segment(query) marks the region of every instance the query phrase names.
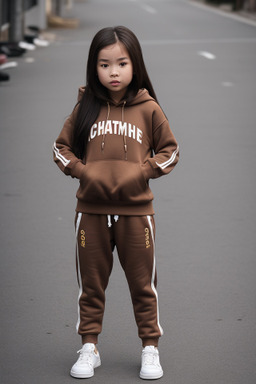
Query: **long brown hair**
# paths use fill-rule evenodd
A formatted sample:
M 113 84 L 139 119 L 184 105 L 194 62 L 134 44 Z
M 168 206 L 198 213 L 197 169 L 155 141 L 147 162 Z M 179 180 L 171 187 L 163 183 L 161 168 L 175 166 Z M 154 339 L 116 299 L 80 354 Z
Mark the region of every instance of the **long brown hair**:
M 108 90 L 100 82 L 97 75 L 97 61 L 100 50 L 119 41 L 124 45 L 129 55 L 132 62 L 134 74 L 132 80 L 127 89 L 124 99 L 129 103 L 136 95 L 141 88 L 146 88 L 151 96 L 157 101 L 156 95 L 150 80 L 146 69 L 140 44 L 137 38 L 133 32 L 124 26 L 119 26 L 115 27 L 108 27 L 100 30 L 94 37 L 90 46 L 87 64 L 86 81 L 86 87 L 83 95 L 77 106 L 77 112 L 75 122 L 73 144 L 73 150 L 77 157 L 83 159 L 86 153 L 86 147 L 91 127 L 97 118 L 101 105 L 109 100 Z

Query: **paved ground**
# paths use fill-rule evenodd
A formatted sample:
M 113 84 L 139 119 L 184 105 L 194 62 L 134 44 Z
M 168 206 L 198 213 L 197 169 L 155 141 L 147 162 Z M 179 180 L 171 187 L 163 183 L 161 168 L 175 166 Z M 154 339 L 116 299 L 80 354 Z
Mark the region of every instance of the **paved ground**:
M 77 182 L 63 176 L 52 161 L 51 145 L 74 104 L 78 86 L 84 82 L 85 63 L 90 39 L 103 26 L 123 24 L 133 29 L 141 41 L 147 66 L 159 98 L 181 147 L 181 162 L 170 176 L 151 183 L 156 196 L 155 202 L 157 229 L 157 261 L 159 278 L 160 318 L 165 334 L 160 343 L 161 360 L 166 375 L 159 382 L 169 384 L 254 384 L 256 380 L 256 303 L 255 299 L 256 237 L 255 171 L 256 167 L 256 107 L 256 27 L 182 0 L 150 1 L 81 0 L 76 2 L 70 16 L 81 18 L 80 28 L 73 30 L 50 31 L 56 33 L 56 41 L 50 47 L 38 49 L 18 60 L 19 67 L 10 70 L 11 82 L 0 85 L 1 105 L 1 279 L 1 384 L 60 384 L 75 383 L 68 373 L 80 346 L 80 339 L 75 333 L 77 289 L 75 273 L 73 220 Z M 139 383 L 140 346 L 126 283 L 117 261 L 108 288 L 104 330 L 99 343 L 103 363 L 90 383 Z M 34 62 L 25 62 L 30 57 Z

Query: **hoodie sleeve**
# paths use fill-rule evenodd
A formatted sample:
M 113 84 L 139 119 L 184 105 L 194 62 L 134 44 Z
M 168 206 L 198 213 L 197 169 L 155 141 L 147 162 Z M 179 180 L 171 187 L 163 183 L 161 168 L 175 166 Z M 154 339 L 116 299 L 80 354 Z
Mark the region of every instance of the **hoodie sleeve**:
M 54 160 L 64 174 L 69 175 L 73 178 L 81 179 L 80 178 L 83 170 L 85 166 L 81 159 L 77 158 L 74 153 L 72 149 L 72 141 L 74 125 L 73 122 L 73 115 L 71 114 L 67 119 L 64 124 L 63 128 L 61 131 L 59 136 L 53 146 L 53 154 Z
M 177 163 L 179 159 L 179 147 L 177 142 L 170 128 L 168 121 L 162 111 L 158 110 L 153 113 L 153 127 L 152 131 L 153 137 L 153 143 L 152 148 L 154 152 L 154 156 L 148 159 L 144 166 L 144 171 L 147 179 L 153 178 L 157 178 L 163 175 L 170 173 L 173 169 Z

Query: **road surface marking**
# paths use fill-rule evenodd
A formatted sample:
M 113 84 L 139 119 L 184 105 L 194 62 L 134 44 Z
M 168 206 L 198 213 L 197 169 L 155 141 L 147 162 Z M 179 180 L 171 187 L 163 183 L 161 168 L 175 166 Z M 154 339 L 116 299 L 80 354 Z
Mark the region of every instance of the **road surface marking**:
M 197 53 L 201 56 L 210 60 L 212 60 L 216 59 L 216 56 L 213 54 L 209 52 L 205 51 L 200 51 Z
M 235 15 L 234 13 L 225 11 L 220 9 L 218 9 L 212 6 L 206 5 L 199 3 L 191 1 L 183 0 L 187 5 L 193 6 L 205 11 L 213 12 L 214 13 L 224 17 L 229 18 L 236 21 L 242 22 L 249 25 L 256 26 L 256 21 L 253 20 L 239 15 Z
M 148 5 L 144 4 L 140 4 L 141 8 L 148 12 L 148 13 L 155 14 L 157 13 L 157 10 L 154 8 Z
M 157 12 L 157 10 L 149 5 L 145 4 L 142 3 L 142 4 L 139 3 L 138 5 L 144 10 L 149 13 L 154 14 L 158 13 Z M 132 2 L 137 2 L 137 0 L 128 0 Z

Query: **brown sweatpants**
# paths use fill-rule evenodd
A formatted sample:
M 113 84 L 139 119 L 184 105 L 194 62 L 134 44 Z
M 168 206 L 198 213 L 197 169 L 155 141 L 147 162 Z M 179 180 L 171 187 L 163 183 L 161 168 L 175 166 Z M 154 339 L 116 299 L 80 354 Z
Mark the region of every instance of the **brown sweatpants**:
M 116 246 L 119 259 L 126 276 L 130 290 L 139 336 L 142 340 L 143 346 L 152 345 L 157 346 L 159 337 L 163 334 L 159 321 L 158 298 L 156 287 L 157 280 L 155 262 L 155 226 L 153 216 L 117 216 L 77 213 L 75 222 L 77 242 L 76 262 L 79 287 L 77 332 L 82 336 L 82 343 L 91 342 L 96 344 L 101 331 L 105 304 L 105 291 L 107 287 L 113 264 L 113 251 Z

